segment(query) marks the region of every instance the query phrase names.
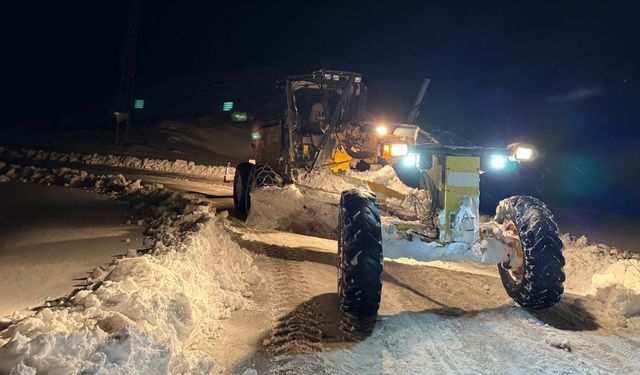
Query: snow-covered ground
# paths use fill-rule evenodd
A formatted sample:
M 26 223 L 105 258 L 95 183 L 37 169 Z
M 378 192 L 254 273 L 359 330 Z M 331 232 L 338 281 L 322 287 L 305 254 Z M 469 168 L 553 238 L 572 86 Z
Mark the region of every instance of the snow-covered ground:
M 298 186 L 293 185 L 282 188 L 272 188 L 262 189 L 252 194 L 252 209 L 246 222 L 250 225 L 265 228 L 292 231 L 305 234 L 331 238 L 335 236 L 339 211 L 338 205 L 341 191 L 354 187 L 365 187 L 368 181 L 379 183 L 407 195 L 407 199 L 401 200 L 385 197 L 378 197 L 387 201 L 387 206 L 407 214 L 416 213 L 413 203 L 419 191 L 405 186 L 399 181 L 391 167 L 388 166 L 377 171 L 362 173 L 352 172 L 345 177 L 334 176 L 326 172 L 316 172 L 302 177 Z M 566 288 L 575 293 L 592 296 L 626 316 L 640 316 L 640 254 L 626 251 L 603 244 L 592 243 L 584 236 L 578 239 L 573 238 L 570 234 L 563 234 L 562 239 L 565 247 L 563 251 L 566 259 L 565 273 L 567 277 Z
M 60 300 L 57 305 L 44 308 L 32 314 L 16 315 L 14 323 L 0 333 L 0 373 L 13 374 L 54 373 L 209 373 L 215 360 L 203 350 L 212 342 L 220 325 L 219 321 L 229 316 L 231 312 L 251 303 L 245 296 L 247 285 L 259 283 L 261 278 L 249 255 L 230 239 L 221 226 L 220 219 L 210 215 L 208 205 L 190 199 L 156 185 L 143 185 L 138 181 L 127 181 L 121 176 L 96 176 L 68 169 L 49 171 L 40 168 L 0 165 L 0 172 L 9 180 L 83 187 L 121 199 L 132 205 L 137 215 L 146 225 L 143 253 L 130 252 L 128 256 L 94 270 L 84 288 Z
M 340 330 L 336 296 L 336 241 L 287 232 L 293 230 L 309 234 L 330 234 L 337 222 L 337 190 L 377 181 L 391 187 L 396 182 L 388 170 L 366 174 L 364 179 L 308 176 L 299 186 L 267 190 L 252 195 L 252 213 L 247 223 L 209 213 L 211 206 L 154 184 L 128 181 L 122 176 L 104 177 L 67 169 L 49 170 L 0 164 L 0 180 L 28 181 L 89 188 L 128 202 L 145 225 L 145 253 L 132 255 L 95 270 L 85 289 L 63 300 L 60 306 L 48 307 L 15 322 L 0 334 L 0 373 L 54 372 L 55 366 L 77 373 L 79 368 L 91 373 L 273 373 L 371 374 L 440 373 L 522 374 L 537 373 L 597 374 L 640 373 L 636 353 L 640 348 L 640 313 L 636 310 L 638 258 L 627 252 L 564 235 L 568 294 L 555 307 L 531 313 L 513 304 L 505 294 L 495 268 L 443 262 L 425 263 L 386 260 L 380 319 L 372 335 L 357 340 Z M 416 211 L 414 201 L 388 197 L 390 207 Z M 317 216 L 305 226 L 296 217 Z
M 254 252 L 257 265 L 264 271 L 266 282 L 262 291 L 254 292 L 261 309 L 241 317 L 232 317 L 232 327 L 242 323 L 252 325 L 253 334 L 242 338 L 246 342 L 259 342 L 261 346 L 241 357 L 237 374 L 250 363 L 260 373 L 282 374 L 293 373 L 324 374 L 544 374 L 554 373 L 575 374 L 605 374 L 638 373 L 640 362 L 635 354 L 640 347 L 638 318 L 611 320 L 610 309 L 587 297 L 566 294 L 558 305 L 546 310 L 529 312 L 513 304 L 505 294 L 494 265 L 491 276 L 421 264 L 411 264 L 385 260 L 385 271 L 379 322 L 370 336 L 355 340 L 341 331 L 335 284 L 336 242 L 297 234 L 239 226 L 234 228 L 243 246 Z M 237 329 L 226 328 L 225 335 L 237 335 Z
M 132 156 L 125 156 L 109 154 L 104 155 L 98 154 L 86 154 L 51 152 L 43 150 L 25 149 L 12 150 L 0 147 L 0 158 L 5 159 L 26 159 L 36 161 L 43 161 L 105 166 L 155 171 L 188 175 L 201 176 L 211 178 L 217 178 L 224 177 L 225 173 L 232 176 L 235 170 L 234 167 L 201 165 L 195 163 L 191 161 L 143 158 Z
M 78 189 L 67 189 L 63 187 L 8 182 L 0 185 L 0 319 L 14 311 L 40 306 L 47 300 L 56 299 L 73 291 L 75 285 L 79 284 L 93 268 L 109 262 L 115 257 L 124 255 L 131 249 L 142 249 L 142 227 L 131 221 L 126 208 L 122 202 L 114 201 L 98 194 Z

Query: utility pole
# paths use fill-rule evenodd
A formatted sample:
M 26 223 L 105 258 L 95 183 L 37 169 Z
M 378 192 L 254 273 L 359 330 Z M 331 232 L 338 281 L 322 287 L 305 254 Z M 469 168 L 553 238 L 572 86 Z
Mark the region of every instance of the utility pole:
M 138 37 L 138 31 L 140 8 L 140 0 L 131 0 L 128 19 L 127 32 L 121 53 L 120 70 L 120 78 L 116 96 L 116 108 L 114 113 L 115 121 L 115 143 L 117 144 L 120 140 L 122 130 L 124 130 L 123 140 L 126 141 L 132 111 L 134 96 L 134 84 Z

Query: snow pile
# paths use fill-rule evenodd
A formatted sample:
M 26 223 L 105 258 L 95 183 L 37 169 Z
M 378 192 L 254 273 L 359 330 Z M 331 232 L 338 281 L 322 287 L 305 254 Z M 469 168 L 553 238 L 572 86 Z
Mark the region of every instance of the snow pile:
M 141 158 L 133 156 L 122 156 L 110 154 L 105 155 L 91 154 L 52 152 L 41 150 L 26 149 L 12 150 L 0 147 L 0 157 L 11 159 L 28 159 L 40 161 L 46 161 L 62 163 L 73 163 L 137 169 L 150 170 L 171 173 L 187 174 L 208 177 L 223 177 L 225 173 L 226 167 L 222 166 L 212 166 L 195 164 L 194 162 L 179 159 L 174 161 L 163 159 Z M 235 171 L 234 168 L 229 168 L 228 173 L 232 175 Z
M 388 165 L 378 170 L 361 172 L 350 170 L 345 174 L 350 177 L 372 182 L 385 186 L 404 195 L 409 195 L 417 190 L 406 185 L 399 179 L 392 166 Z
M 366 172 L 359 172 L 351 171 L 344 175 L 337 175 L 328 170 L 319 170 L 299 176 L 298 183 L 281 188 L 273 187 L 259 189 L 251 192 L 251 208 L 247 221 L 249 225 L 265 228 L 285 230 L 303 234 L 312 235 L 328 238 L 336 238 L 339 213 L 339 206 L 340 196 L 343 191 L 355 188 L 369 189 L 368 182 L 373 182 L 387 187 L 400 194 L 401 198 L 379 195 L 382 211 L 389 210 L 395 215 L 415 218 L 425 211 L 420 203 L 428 199 L 426 191 L 408 187 L 399 180 L 392 167 L 387 166 L 376 171 Z
M 209 373 L 213 367 L 213 359 L 204 352 L 214 338 L 221 319 L 250 303 L 244 296 L 249 283 L 259 283 L 261 278 L 249 255 L 233 241 L 223 227 L 224 216 L 211 218 L 207 203 L 195 201 L 157 185 L 142 185 L 140 181 L 130 182 L 120 176 L 94 176 L 83 172 L 61 169 L 49 173 L 43 169 L 2 164 L 0 170 L 4 179 L 81 186 L 121 198 L 129 202 L 147 225 L 144 255 L 119 259 L 94 271 L 85 288 L 32 315 L 17 321 L 0 334 L 0 373 L 14 374 L 53 373 L 107 373 L 130 374 L 187 373 Z
M 561 237 L 565 247 L 563 251 L 565 258 L 565 271 L 567 279 L 565 285 L 568 290 L 585 295 L 590 295 L 626 316 L 633 316 L 640 315 L 640 254 L 634 254 L 601 244 L 591 244 L 585 236 L 576 239 L 566 234 Z
M 260 189 L 251 192 L 251 209 L 246 222 L 250 225 L 263 228 L 284 230 L 327 238 L 336 238 L 340 195 L 318 191 L 308 191 L 295 185 L 288 185 L 283 188 L 272 187 Z
M 640 361 L 637 355 L 638 343 L 621 338 L 587 331 L 570 331 L 553 328 L 524 310 L 506 305 L 501 307 L 455 317 L 431 312 L 403 313 L 389 316 L 379 321 L 371 335 L 365 339 L 353 345 L 315 353 L 295 356 L 282 371 L 290 373 L 309 373 L 303 365 L 313 363 L 320 363 L 318 373 L 341 374 L 505 374 L 513 375 L 552 374 L 637 374 L 640 367 Z
M 348 170 L 344 175 L 340 175 L 333 173 L 328 169 L 321 169 L 300 176 L 299 183 L 302 185 L 329 192 L 340 193 L 345 190 L 351 189 L 355 187 L 360 188 L 368 188 L 367 182 L 371 182 L 382 185 L 403 195 L 408 195 L 418 190 L 407 186 L 397 177 L 394 169 L 390 166 L 386 166 L 377 170 L 363 172 L 352 170 Z

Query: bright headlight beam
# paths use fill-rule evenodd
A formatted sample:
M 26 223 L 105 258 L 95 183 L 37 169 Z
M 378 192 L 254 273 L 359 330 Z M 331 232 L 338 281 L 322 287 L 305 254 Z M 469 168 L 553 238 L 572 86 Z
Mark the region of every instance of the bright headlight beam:
M 494 169 L 502 169 L 506 166 L 508 159 L 509 158 L 499 155 L 495 155 L 491 157 L 490 162 L 490 166 Z
M 517 160 L 531 160 L 531 159 L 533 155 L 533 149 L 526 147 L 518 147 L 516 150 L 515 155 L 514 155 Z
M 399 143 L 397 144 L 392 144 L 391 147 L 391 156 L 403 156 L 408 154 L 408 148 L 407 144 L 403 144 Z
M 386 126 L 384 125 L 380 125 L 376 127 L 376 131 L 378 135 L 382 136 L 386 135 L 388 131 Z
M 420 158 L 420 154 L 409 154 L 402 158 L 402 162 L 405 167 L 417 167 L 419 163 Z

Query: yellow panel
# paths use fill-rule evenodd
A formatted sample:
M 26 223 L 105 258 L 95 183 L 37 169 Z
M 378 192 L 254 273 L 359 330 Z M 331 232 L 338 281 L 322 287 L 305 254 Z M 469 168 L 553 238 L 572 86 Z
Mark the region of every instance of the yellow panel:
M 332 172 L 336 173 L 343 172 L 349 169 L 349 163 L 352 159 L 342 148 L 338 148 L 340 149 L 335 150 L 331 163 L 330 162 Z
M 445 171 L 444 201 L 443 207 L 446 212 L 446 224 L 444 230 L 451 236 L 450 222 L 451 224 L 451 213 L 457 211 L 460 200 L 465 196 L 479 196 L 479 184 L 475 184 L 476 177 L 479 182 L 480 162 L 480 157 L 454 156 L 447 156 L 445 160 Z M 474 182 L 468 184 L 476 186 L 455 186 L 449 185 L 454 176 L 458 181 L 462 178 Z

